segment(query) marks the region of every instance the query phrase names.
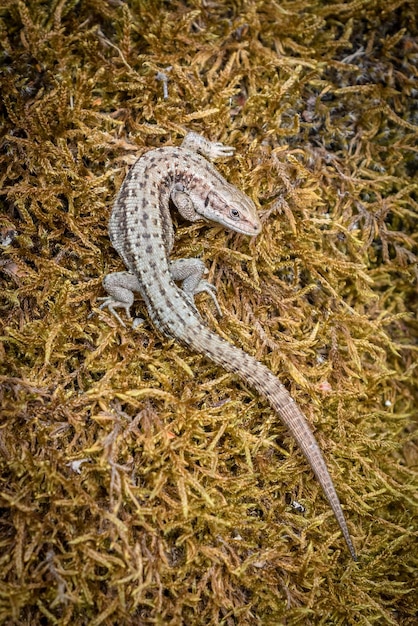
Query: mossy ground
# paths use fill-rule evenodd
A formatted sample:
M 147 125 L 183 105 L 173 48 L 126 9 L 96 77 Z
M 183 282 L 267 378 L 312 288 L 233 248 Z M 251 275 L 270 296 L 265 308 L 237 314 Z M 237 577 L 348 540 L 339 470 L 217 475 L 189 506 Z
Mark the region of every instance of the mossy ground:
M 417 510 L 417 448 L 412 419 L 416 418 L 416 346 L 417 88 L 418 34 L 415 3 L 401 0 L 325 1 L 194 1 L 4 0 L 0 7 L 1 44 L 1 258 L 0 623 L 14 625 L 139 625 L 416 624 Z M 237 155 L 219 166 L 223 173 L 258 202 L 264 232 L 253 241 L 211 225 L 178 223 L 175 256 L 199 256 L 207 263 L 224 315 L 220 320 L 204 295 L 198 300 L 208 325 L 261 360 L 280 376 L 312 423 L 344 506 L 360 561 L 352 563 L 332 513 L 302 455 L 278 419 L 253 391 L 206 360 L 162 337 L 147 321 L 133 332 L 96 307 L 104 274 L 123 268 L 106 235 L 111 203 L 131 163 L 151 146 L 178 145 L 188 129 L 235 146 Z M 168 98 L 157 72 L 166 72 Z M 292 500 L 305 505 L 305 514 L 291 507 Z M 140 300 L 135 314 L 146 316 Z

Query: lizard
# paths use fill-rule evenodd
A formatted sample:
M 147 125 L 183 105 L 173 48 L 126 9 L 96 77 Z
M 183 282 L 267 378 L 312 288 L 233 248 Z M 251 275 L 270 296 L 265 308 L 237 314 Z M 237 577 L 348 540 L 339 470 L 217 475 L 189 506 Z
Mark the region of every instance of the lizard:
M 174 242 L 174 231 L 169 204 L 174 204 L 181 216 L 192 222 L 203 219 L 218 223 L 232 231 L 251 236 L 259 235 L 261 224 L 254 201 L 226 180 L 210 161 L 234 155 L 234 148 L 218 142 L 212 142 L 192 131 L 186 135 L 180 147 L 161 147 L 148 151 L 135 162 L 125 178 L 114 203 L 109 223 L 109 234 L 111 242 L 125 264 L 127 271 L 110 273 L 104 277 L 103 284 L 107 296 L 101 298 L 101 309 L 106 308 L 125 326 L 116 309 L 124 309 L 128 320 L 135 293 L 139 293 L 146 305 L 150 319 L 163 333 L 196 352 L 206 356 L 229 372 L 237 375 L 267 401 L 290 431 L 306 458 L 318 480 L 338 522 L 352 558 L 358 560 L 339 499 L 320 448 L 306 418 L 285 387 L 270 369 L 243 350 L 222 338 L 204 323 L 194 303 L 195 295 L 204 291 L 211 296 L 220 312 L 213 285 L 203 278 L 206 270 L 204 263 L 196 258 L 169 260 Z

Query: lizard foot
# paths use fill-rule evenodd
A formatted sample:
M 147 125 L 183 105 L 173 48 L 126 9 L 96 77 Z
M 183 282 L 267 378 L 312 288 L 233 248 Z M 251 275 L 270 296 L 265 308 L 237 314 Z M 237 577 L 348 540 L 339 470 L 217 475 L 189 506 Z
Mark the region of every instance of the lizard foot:
M 213 142 L 202 136 L 193 132 L 187 134 L 182 143 L 182 147 L 201 154 L 211 160 L 233 156 L 235 149 L 234 147 L 225 145 L 220 142 Z
M 130 309 L 134 301 L 134 292 L 140 292 L 140 286 L 137 277 L 128 272 L 109 273 L 104 277 L 103 286 L 109 295 L 97 299 L 102 302 L 99 308 L 102 309 L 107 308 L 112 315 L 125 327 L 127 327 L 115 309 L 120 308 L 125 310 L 127 318 L 131 321 Z
M 118 308 L 122 308 L 125 310 L 127 318 L 131 320 L 130 309 L 131 304 L 116 300 L 111 296 L 97 298 L 98 301 L 102 301 L 102 303 L 99 307 L 100 310 L 103 310 L 104 308 L 108 308 L 109 312 L 117 319 L 122 326 L 126 328 L 126 325 L 118 314 L 115 309 Z
M 205 279 L 201 279 L 199 283 L 193 292 L 193 296 L 199 293 L 205 292 L 211 297 L 214 303 L 220 317 L 222 317 L 222 312 L 216 296 L 216 292 L 217 290 L 215 286 L 211 283 Z

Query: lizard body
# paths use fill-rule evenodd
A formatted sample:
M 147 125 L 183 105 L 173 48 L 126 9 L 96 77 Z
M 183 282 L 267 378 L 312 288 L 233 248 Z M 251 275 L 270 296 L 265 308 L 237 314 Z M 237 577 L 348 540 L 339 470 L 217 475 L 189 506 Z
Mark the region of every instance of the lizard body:
M 357 559 L 340 502 L 320 449 L 306 419 L 284 386 L 270 370 L 247 353 L 224 340 L 205 326 L 194 304 L 194 294 L 205 291 L 211 295 L 219 310 L 213 286 L 202 278 L 205 271 L 203 263 L 198 259 L 169 260 L 174 240 L 173 228 L 169 210 L 170 200 L 174 203 L 182 216 L 191 221 L 206 219 L 217 222 L 234 231 L 254 236 L 260 232 L 261 228 L 255 205 L 246 195 L 225 180 L 212 164 L 200 154 L 212 159 L 233 154 L 233 148 L 209 141 L 194 133 L 188 133 L 180 148 L 172 147 L 159 148 L 146 153 L 135 163 L 126 177 L 115 201 L 109 224 L 109 234 L 114 247 L 122 258 L 128 271 L 108 274 L 102 283 L 108 294 L 100 308 L 107 307 L 124 324 L 114 309 L 123 308 L 129 318 L 135 292 L 139 292 L 146 304 L 151 321 L 165 334 L 207 357 L 227 370 L 238 375 L 265 398 L 291 432 L 318 479 L 337 519 L 353 559 Z M 182 283 L 180 288 L 175 281 Z

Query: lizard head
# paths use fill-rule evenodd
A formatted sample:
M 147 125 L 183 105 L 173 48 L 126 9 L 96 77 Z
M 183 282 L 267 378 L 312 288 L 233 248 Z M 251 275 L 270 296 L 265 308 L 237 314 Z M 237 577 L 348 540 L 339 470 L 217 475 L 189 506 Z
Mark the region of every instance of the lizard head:
M 254 202 L 246 195 L 238 189 L 225 181 L 224 185 L 219 188 L 209 188 L 203 200 L 199 202 L 199 205 L 195 204 L 196 212 L 206 219 L 216 222 L 233 231 L 243 234 L 253 236 L 258 235 L 261 230 L 261 225 Z
M 228 229 L 243 234 L 253 236 L 258 235 L 261 231 L 261 225 L 255 204 L 247 195 L 225 180 L 217 170 L 210 164 L 205 162 L 204 170 L 200 172 L 198 177 L 191 177 L 187 180 L 179 181 L 175 184 L 171 192 L 171 197 L 183 217 L 191 221 L 195 221 L 203 218 L 210 221 L 216 222 Z

